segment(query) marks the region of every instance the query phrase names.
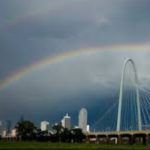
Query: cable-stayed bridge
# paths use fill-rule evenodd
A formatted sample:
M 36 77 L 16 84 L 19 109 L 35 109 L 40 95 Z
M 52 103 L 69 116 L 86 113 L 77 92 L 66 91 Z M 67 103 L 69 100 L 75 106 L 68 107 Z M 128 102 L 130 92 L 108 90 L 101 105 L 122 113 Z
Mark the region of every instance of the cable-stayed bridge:
M 127 59 L 126 59 L 124 63 L 122 72 L 118 99 L 109 107 L 102 117 L 97 120 L 93 125 L 93 127 L 96 126 L 100 127 L 100 131 L 95 132 L 87 133 L 87 137 L 89 138 L 97 140 L 95 141 L 100 141 L 100 139 L 104 139 L 104 141 L 110 141 L 110 139 L 116 139 L 118 143 L 122 139 L 128 139 L 128 142 L 132 143 L 136 141 L 138 139 L 144 143 L 150 142 L 150 106 L 150 99 L 149 94 L 150 96 L 150 91 L 149 89 L 145 87 L 141 87 L 139 83 L 137 71 L 136 66 L 133 60 L 129 58 Z M 111 124 L 110 122 L 111 119 Z

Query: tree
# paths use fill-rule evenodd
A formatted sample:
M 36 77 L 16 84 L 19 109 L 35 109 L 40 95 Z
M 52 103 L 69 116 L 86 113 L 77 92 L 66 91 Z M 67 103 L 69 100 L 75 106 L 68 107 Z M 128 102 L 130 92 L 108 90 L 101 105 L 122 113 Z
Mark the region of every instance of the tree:
M 86 138 L 81 129 L 77 128 L 78 129 L 72 129 L 71 134 L 72 132 L 72 138 L 73 142 L 78 142 L 76 143 L 84 142 L 82 141 Z
M 17 133 L 17 137 L 22 139 L 23 140 L 31 140 L 35 139 L 37 131 L 37 129 L 33 123 L 29 121 L 25 120 L 21 121 L 19 121 L 16 126 Z
M 41 131 L 41 129 L 37 129 L 36 138 L 37 141 L 47 141 L 51 140 L 51 134 L 47 131 Z
M 67 142 L 67 143 L 71 142 L 72 136 L 72 135 L 71 131 L 66 128 L 64 128 L 63 132 L 61 134 L 61 141 L 63 142 Z
M 59 124 L 55 124 L 53 127 L 53 130 L 57 133 L 53 134 L 53 141 L 55 141 L 59 142 L 57 141 L 61 142 L 61 135 L 64 130 L 64 129 L 61 123 L 57 123 Z
M 61 134 L 62 133 L 64 129 L 61 123 L 57 123 L 59 124 L 55 124 L 53 127 L 53 129 L 56 133 L 57 134 Z

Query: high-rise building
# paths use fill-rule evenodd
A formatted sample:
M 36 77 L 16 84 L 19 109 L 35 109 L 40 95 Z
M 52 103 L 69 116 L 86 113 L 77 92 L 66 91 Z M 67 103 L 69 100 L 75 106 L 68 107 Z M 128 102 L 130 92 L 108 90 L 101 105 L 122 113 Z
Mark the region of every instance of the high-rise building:
M 67 113 L 62 120 L 61 122 L 63 127 L 69 129 L 71 129 L 71 118 Z
M 41 124 L 40 129 L 41 127 L 41 131 L 48 131 L 49 127 L 49 122 L 47 121 L 42 121 Z
M 86 132 L 87 130 L 87 118 L 88 114 L 86 108 L 82 108 L 79 113 L 79 119 L 78 117 L 79 121 L 78 124 L 79 128 L 81 128 L 83 132 Z
M 3 126 L 2 125 L 2 121 L 0 121 L 0 136 L 2 136 Z
M 11 136 L 12 138 L 16 138 L 17 134 L 17 130 L 15 128 L 11 130 Z
M 21 115 L 20 118 L 20 122 L 24 121 L 24 115 Z
M 10 133 L 11 135 L 11 121 L 10 120 L 6 120 L 5 125 L 7 137 Z
M 87 125 L 87 127 L 86 131 L 89 132 L 90 132 L 90 125 Z
M 5 131 L 4 129 L 2 132 L 2 136 L 4 139 L 7 135 L 8 137 L 7 133 L 6 129 Z

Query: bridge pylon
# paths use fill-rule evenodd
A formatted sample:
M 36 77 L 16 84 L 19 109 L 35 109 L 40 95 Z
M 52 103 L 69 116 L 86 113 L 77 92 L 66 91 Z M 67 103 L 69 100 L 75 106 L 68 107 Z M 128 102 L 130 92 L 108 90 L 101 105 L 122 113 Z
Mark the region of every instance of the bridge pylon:
M 141 114 L 140 105 L 140 98 L 139 94 L 138 81 L 137 70 L 134 62 L 131 58 L 127 58 L 124 63 L 124 64 L 121 77 L 120 87 L 119 100 L 118 109 L 117 120 L 117 124 L 116 131 L 118 131 L 119 132 L 121 128 L 121 113 L 122 109 L 123 93 L 124 78 L 125 70 L 126 72 L 126 67 L 128 63 L 131 63 L 133 69 L 134 75 L 135 84 L 136 92 L 136 105 L 137 109 L 138 121 L 138 130 L 142 130 Z

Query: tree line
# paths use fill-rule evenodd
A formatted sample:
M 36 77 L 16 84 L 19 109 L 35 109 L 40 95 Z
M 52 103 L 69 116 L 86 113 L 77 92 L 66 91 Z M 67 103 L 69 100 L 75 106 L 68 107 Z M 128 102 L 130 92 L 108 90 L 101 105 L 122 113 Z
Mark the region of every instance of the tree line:
M 65 142 L 69 143 L 72 142 L 77 143 L 82 142 L 84 141 L 86 137 L 80 128 L 76 128 L 70 130 L 66 128 L 62 127 L 61 123 L 57 124 L 56 124 L 52 127 L 53 131 L 54 132 L 45 131 L 41 131 L 41 129 L 37 128 L 34 124 L 33 122 L 25 120 L 21 120 L 23 121 L 19 121 L 16 126 L 17 138 L 18 140 L 27 141 L 35 140 L 38 141 L 43 141 L 60 142 Z

